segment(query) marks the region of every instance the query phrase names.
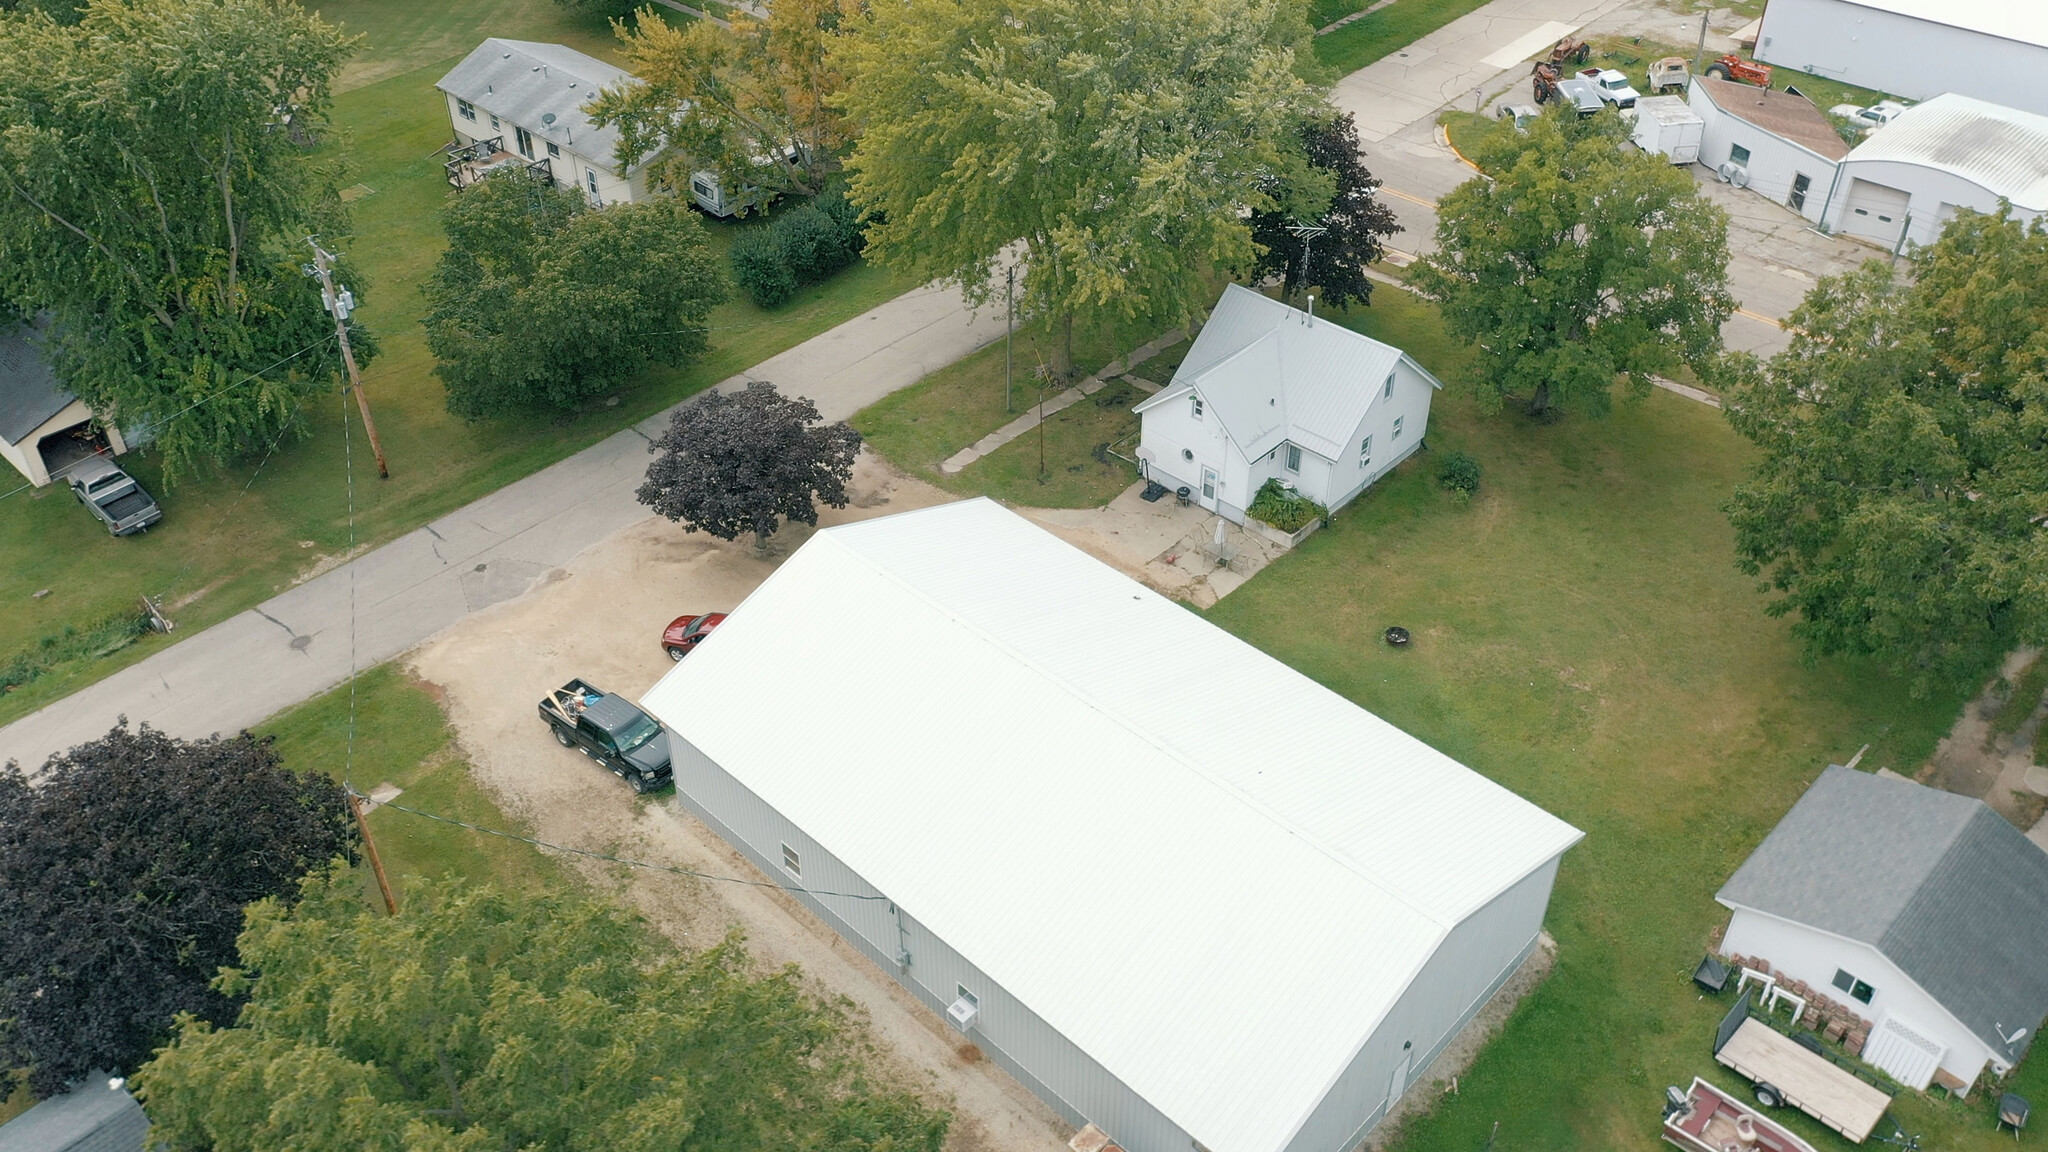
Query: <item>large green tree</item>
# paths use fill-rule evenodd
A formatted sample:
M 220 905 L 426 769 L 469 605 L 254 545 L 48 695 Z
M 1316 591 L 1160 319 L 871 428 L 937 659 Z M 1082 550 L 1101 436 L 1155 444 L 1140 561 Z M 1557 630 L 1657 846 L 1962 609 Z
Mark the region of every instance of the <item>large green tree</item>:
M 1854 273 L 1822 280 L 1790 319 L 1791 345 L 1766 364 L 1735 372 L 1726 410 L 1733 427 L 1761 449 L 1761 460 L 1728 505 L 1743 570 L 1763 574 L 1781 595 L 1768 606 L 1772 614 L 1797 614 L 1795 628 L 1813 654 L 1867 653 L 1912 676 L 1919 691 L 1965 683 L 2013 645 L 2048 642 L 2048 302 L 2048 229 L 1965 211 L 1920 256 L 1910 285 L 1875 260 Z
M 1506 124 L 1481 157 L 1488 170 L 1448 194 L 1438 206 L 1437 252 L 1418 263 L 1411 282 L 1438 301 L 1449 331 L 1483 348 L 1476 367 L 1482 398 L 1495 407 L 1510 398 L 1523 400 L 1532 415 L 1566 407 L 1597 415 L 1608 410 L 1616 380 L 1624 377 L 1638 393 L 1649 390 L 1652 376 L 1685 365 L 1708 371 L 1721 353 L 1720 327 L 1735 307 L 1726 285 L 1726 214 L 1699 194 L 1691 175 L 1657 156 L 1622 147 L 1628 127 L 1610 110 L 1583 122 L 1554 111 L 1530 122 L 1525 135 Z
M 1060 325 L 1059 370 L 1071 370 L 1071 325 L 1079 314 L 1191 318 L 1209 304 L 1216 269 L 1249 269 L 1257 253 L 1245 213 L 1283 208 L 1316 216 L 1330 203 L 1331 180 L 1308 164 L 1298 144 L 1298 126 L 1327 111 L 1295 70 L 1309 34 L 1298 0 L 920 0 L 871 5 L 838 40 L 834 56 L 849 77 L 843 105 L 860 130 L 849 159 L 854 200 L 870 218 L 868 257 L 918 276 L 956 281 L 974 304 L 988 301 L 1001 255 L 1014 241 L 1024 244 L 1020 305 Z M 1297 203 L 1275 203 L 1278 188 L 1294 189 Z
M 104 416 L 155 434 L 171 476 L 187 474 L 273 439 L 308 390 L 328 385 L 341 362 L 316 284 L 302 273 L 309 231 L 333 239 L 344 221 L 329 172 L 310 160 L 301 141 L 326 121 L 332 79 L 352 46 L 337 29 L 288 0 L 94 0 L 76 25 L 60 24 L 38 10 L 0 16 L 0 300 L 26 310 L 48 310 L 55 318 L 54 362 L 65 384 Z
M 345 874 L 310 880 L 296 909 L 268 901 L 252 906 L 240 944 L 244 969 L 223 973 L 222 988 L 249 999 L 237 1026 L 218 1030 L 195 1020 L 136 1077 L 157 1138 L 176 1152 L 363 1152 L 585 1152 L 759 1152 L 774 1149 L 844 1152 L 938 1152 L 949 1119 L 909 1097 L 875 1088 L 862 1080 L 860 1032 L 843 1004 L 815 999 L 794 967 L 760 974 L 737 937 L 684 956 L 653 943 L 643 926 L 608 905 L 570 896 L 519 898 L 450 880 L 417 891 L 397 918 L 368 909 L 357 877 Z
M 590 210 L 581 194 L 534 179 L 520 169 L 493 174 L 455 197 L 443 221 L 450 241 L 427 285 L 427 335 L 451 412 L 470 420 L 516 411 L 571 410 L 620 385 L 652 363 L 680 365 L 707 348 L 706 316 L 730 294 L 723 267 L 709 249 L 702 224 L 682 200 L 671 197 Z

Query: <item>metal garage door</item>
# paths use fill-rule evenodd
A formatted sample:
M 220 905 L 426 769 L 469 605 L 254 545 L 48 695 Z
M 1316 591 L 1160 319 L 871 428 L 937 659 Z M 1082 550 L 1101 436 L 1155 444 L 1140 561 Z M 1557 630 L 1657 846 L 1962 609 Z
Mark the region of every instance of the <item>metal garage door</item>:
M 1859 179 L 1852 178 L 1839 221 L 1839 230 L 1871 239 L 1889 247 L 1897 243 L 1904 225 L 1910 195 L 1905 191 Z
M 1870 1035 L 1862 1055 L 1864 1060 L 1888 1073 L 1902 1084 L 1921 1091 L 1926 1088 L 1945 1052 L 1945 1047 L 1889 1013 Z

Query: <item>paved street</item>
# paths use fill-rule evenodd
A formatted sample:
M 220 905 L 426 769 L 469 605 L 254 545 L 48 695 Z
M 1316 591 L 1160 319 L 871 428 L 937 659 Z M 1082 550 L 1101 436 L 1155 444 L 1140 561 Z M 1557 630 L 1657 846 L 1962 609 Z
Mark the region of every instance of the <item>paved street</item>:
M 121 715 L 185 737 L 237 731 L 344 681 L 351 666 L 368 667 L 404 651 L 472 612 L 515 597 L 556 574 L 577 553 L 647 516 L 632 496 L 646 469 L 648 439 L 668 423 L 666 411 L 254 608 L 216 625 L 0 730 L 0 758 L 37 766 L 50 754 L 103 734 Z M 835 421 L 1002 336 L 1002 312 L 970 316 L 956 291 L 926 287 L 903 295 L 720 384 L 726 390 L 759 378 L 816 401 L 824 418 Z M 358 622 L 352 659 L 349 623 L 352 596 Z

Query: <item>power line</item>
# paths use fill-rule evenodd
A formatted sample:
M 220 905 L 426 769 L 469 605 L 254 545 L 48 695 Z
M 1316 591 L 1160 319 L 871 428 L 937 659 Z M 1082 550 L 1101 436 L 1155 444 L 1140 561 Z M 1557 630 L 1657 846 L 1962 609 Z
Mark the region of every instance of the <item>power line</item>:
M 679 867 L 635 860 L 595 851 L 561 845 L 387 802 L 377 805 L 439 822 L 547 849 L 625 865 L 692 877 L 704 880 L 761 888 L 768 888 L 823 897 L 832 897 L 877 902 L 888 902 L 889 898 L 885 896 L 812 889 L 770 881 L 763 881 L 712 874 Z

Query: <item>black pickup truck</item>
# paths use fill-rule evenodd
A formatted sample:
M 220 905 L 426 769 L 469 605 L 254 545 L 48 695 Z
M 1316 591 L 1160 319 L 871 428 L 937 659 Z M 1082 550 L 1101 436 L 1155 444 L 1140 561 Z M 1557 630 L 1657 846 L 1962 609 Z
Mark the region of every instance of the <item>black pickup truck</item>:
M 580 679 L 573 679 L 560 688 L 552 691 L 539 703 L 539 711 L 557 741 L 565 747 L 577 749 L 626 781 L 636 793 L 649 793 L 670 783 L 672 774 L 667 734 L 659 723 L 623 696 L 604 693 Z

